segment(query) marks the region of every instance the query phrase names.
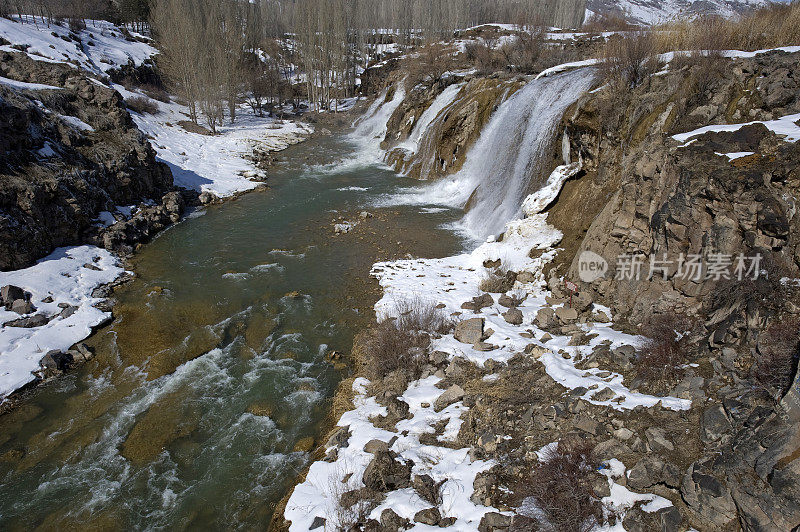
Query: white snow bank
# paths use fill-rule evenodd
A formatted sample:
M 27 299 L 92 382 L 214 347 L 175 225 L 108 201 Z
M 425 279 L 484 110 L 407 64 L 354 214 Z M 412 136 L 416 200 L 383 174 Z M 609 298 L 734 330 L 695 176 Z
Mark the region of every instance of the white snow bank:
M 746 126 L 757 124 L 763 124 L 770 130 L 779 135 L 784 136 L 786 141 L 791 142 L 797 142 L 800 138 L 800 127 L 796 122 L 800 121 L 800 113 L 796 114 L 788 115 L 775 120 L 763 121 L 754 121 L 745 123 L 733 124 L 712 125 L 706 126 L 681 134 L 673 135 L 672 138 L 679 142 L 685 143 L 698 136 L 711 132 L 734 132 Z
M 279 151 L 301 141 L 314 131 L 312 126 L 289 121 L 283 121 L 267 117 L 258 117 L 242 107 L 234 124 L 227 123 L 217 129 L 218 134 L 213 136 L 190 132 L 177 124 L 188 119 L 188 108 L 175 103 L 152 102 L 158 106 L 159 111 L 156 115 L 131 113 L 135 123 L 149 137 L 159 160 L 169 165 L 176 185 L 200 191 L 208 191 L 220 197 L 229 196 L 258 187 L 260 183 L 249 178 L 260 175 L 253 162 L 245 158 L 256 148 L 271 151 Z M 115 89 L 127 99 L 133 97 L 146 97 L 141 94 L 129 91 L 120 85 L 114 85 Z
M 138 66 L 158 52 L 155 48 L 136 39 L 142 39 L 141 35 L 131 33 L 133 40 L 127 40 L 118 26 L 105 21 L 88 21 L 86 29 L 73 33 L 66 25 L 46 24 L 37 18 L 35 22 L 29 15 L 22 18 L 14 17 L 14 19 L 0 18 L 0 36 L 9 41 L 12 45 L 25 46 L 27 55 L 35 60 L 49 62 L 74 63 L 94 74 L 101 74 L 113 68 L 117 68 L 131 61 Z M 18 51 L 8 45 L 1 48 L 7 51 Z M 70 35 L 77 35 L 78 41 L 74 40 Z
M 34 83 L 23 82 L 3 77 L 0 77 L 0 84 L 1 84 L 20 90 L 62 90 L 62 88 L 54 86 L 42 84 Z
M 564 63 L 544 70 L 535 77 L 537 79 L 568 70 L 578 68 L 595 65 L 601 62 L 601 60 L 593 58 L 590 59 L 572 62 Z
M 93 328 L 108 318 L 110 314 L 91 306 L 101 300 L 90 296 L 97 286 L 114 281 L 124 270 L 118 266 L 115 258 L 106 250 L 91 246 L 80 246 L 69 248 L 59 248 L 30 268 L 9 272 L 0 272 L 0 286 L 15 285 L 32 294 L 32 302 L 39 312 L 49 316 L 61 313 L 58 303 L 65 303 L 78 307 L 75 313 L 66 318 L 57 317 L 44 326 L 34 328 L 0 327 L 0 397 L 4 397 L 33 380 L 34 376 L 31 372 L 39 368 L 39 360 L 50 350 L 65 350 L 90 335 Z M 19 314 L 0 308 L 0 324 L 20 318 Z M 53 303 L 41 303 L 48 295 L 53 298 Z M 101 270 L 86 268 L 83 264 L 90 264 Z

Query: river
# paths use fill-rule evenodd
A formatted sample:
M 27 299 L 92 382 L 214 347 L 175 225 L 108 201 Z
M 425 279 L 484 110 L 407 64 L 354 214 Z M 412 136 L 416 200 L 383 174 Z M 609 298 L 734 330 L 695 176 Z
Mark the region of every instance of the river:
M 37 389 L 18 408 L 0 419 L 0 528 L 5 530 L 58 529 L 264 528 L 276 504 L 308 462 L 311 437 L 318 446 L 331 397 L 343 374 L 324 360 L 328 350 L 349 351 L 355 332 L 375 319 L 372 307 L 379 296 L 377 283 L 367 275 L 373 262 L 406 256 L 441 257 L 459 251 L 465 243 L 445 227 L 464 214 L 458 209 L 426 209 L 421 206 L 378 207 L 385 198 L 415 184 L 377 164 L 359 164 L 360 148 L 343 135 L 309 140 L 284 152 L 271 174 L 270 187 L 207 209 L 173 227 L 142 248 L 131 261 L 138 278 L 116 291 L 115 320 L 88 341 L 97 357 L 75 372 Z M 341 219 L 358 222 L 349 233 L 334 236 L 333 225 Z M 373 216 L 361 219 L 362 210 Z

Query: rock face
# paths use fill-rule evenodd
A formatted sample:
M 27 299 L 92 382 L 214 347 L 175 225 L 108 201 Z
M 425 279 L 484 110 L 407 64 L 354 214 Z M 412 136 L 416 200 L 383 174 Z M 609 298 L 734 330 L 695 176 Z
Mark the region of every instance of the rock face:
M 459 170 L 463 164 L 470 146 L 475 142 L 497 106 L 519 89 L 523 84 L 517 79 L 502 79 L 493 77 L 468 79 L 462 92 L 464 96 L 458 98 L 442 117 L 433 123 L 421 141 L 420 150 L 414 155 L 403 149 L 392 149 L 393 146 L 407 138 L 423 113 L 449 84 L 463 80 L 449 77 L 447 81 L 415 87 L 393 114 L 388 123 L 388 130 L 383 146 L 388 149 L 387 162 L 398 170 L 414 178 L 431 179 L 449 175 Z
M 790 530 L 800 525 L 800 436 L 796 389 L 779 398 L 753 385 L 753 369 L 765 331 L 773 323 L 800 318 L 800 309 L 790 292 L 776 279 L 800 277 L 800 219 L 796 215 L 796 198 L 800 197 L 800 144 L 788 142 L 762 124 L 749 125 L 732 132 L 707 133 L 686 141 L 671 138 L 707 125 L 773 120 L 800 112 L 800 80 L 794 72 L 798 55 L 775 52 L 729 62 L 713 72 L 696 63 L 650 80 L 622 99 L 604 100 L 602 96 L 586 95 L 562 123 L 573 157 L 584 160 L 584 174 L 566 184 L 547 219 L 565 234 L 562 251 L 546 273 L 555 294 L 564 278 L 579 280 L 581 253 L 594 252 L 609 262 L 609 274 L 579 288 L 595 302 L 610 307 L 617 323 L 623 320 L 638 331 L 655 314 L 691 316 L 701 324 L 696 350 L 710 363 L 707 374 L 687 376 L 671 393 L 698 399 L 692 413 L 701 429 L 695 437 L 678 439 L 668 425 L 652 426 L 635 435 L 617 428 L 614 437 L 603 449 L 646 449 L 649 454 L 635 462 L 628 479 L 629 487 L 641 490 L 667 488 L 679 502 L 674 510 L 648 516 L 631 513 L 624 521 L 633 530 L 692 526 L 718 530 Z M 713 257 L 762 257 L 760 279 L 738 283 L 712 272 Z M 635 363 L 633 349 L 616 348 L 607 355 L 619 369 Z M 679 275 L 680 260 L 699 255 L 704 268 L 700 275 Z M 563 313 L 541 312 L 534 322 L 540 326 L 571 320 Z M 617 266 L 628 264 L 636 256 L 642 267 L 638 275 L 622 275 Z M 725 268 L 734 279 L 736 263 L 720 261 Z M 670 268 L 666 276 L 657 269 L 651 277 L 650 264 Z M 608 105 L 622 106 L 612 113 Z M 678 462 L 692 456 L 690 464 Z
M 23 268 L 58 247 L 94 239 L 110 248 L 121 239 L 113 236 L 106 243 L 91 224 L 100 211 L 113 210 L 114 205 L 130 205 L 149 200 L 180 214 L 172 202 L 168 207 L 164 195 L 172 189 L 172 177 L 168 168 L 155 160 L 155 152 L 133 122 L 118 93 L 92 81 L 84 74 L 65 65 L 37 62 L 20 53 L 0 52 L 0 75 L 18 81 L 42 84 L 59 88 L 44 90 L 20 90 L 0 85 L 0 270 Z

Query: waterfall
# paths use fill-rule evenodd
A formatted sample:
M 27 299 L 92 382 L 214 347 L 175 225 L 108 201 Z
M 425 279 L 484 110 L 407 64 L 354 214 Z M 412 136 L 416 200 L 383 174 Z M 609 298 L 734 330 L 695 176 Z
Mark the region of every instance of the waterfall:
M 554 139 L 555 130 L 565 110 L 590 88 L 594 75 L 593 69 L 585 68 L 531 81 L 499 106 L 467 155 L 463 167 L 456 174 L 438 181 L 416 193 L 404 196 L 400 201 L 427 204 L 444 204 L 468 209 L 459 226 L 470 236 L 479 239 L 502 232 L 507 222 L 521 215 L 521 206 L 525 196 L 535 188 L 534 180 L 543 180 L 550 169 L 545 167 Z
M 470 152 L 458 177 L 469 192 L 469 209 L 462 222 L 470 233 L 483 237 L 501 232 L 507 222 L 521 214 L 521 204 L 534 179 L 543 179 L 549 169 L 544 168 L 554 136 L 554 132 L 566 109 L 591 87 L 594 70 L 585 69 L 533 81 L 501 105 Z
M 456 98 L 464 83 L 456 83 L 448 86 L 438 95 L 427 109 L 421 115 L 408 138 L 397 147 L 404 149 L 413 155 L 418 152 L 424 135 L 428 132 L 431 125 L 441 112 L 452 105 Z
M 404 82 L 400 81 L 396 87 L 392 99 L 387 102 L 386 98 L 388 89 L 384 90 L 363 116 L 353 124 L 355 128 L 349 137 L 371 154 L 380 158 L 380 144 L 385 138 L 387 131 L 387 123 L 394 111 L 398 108 L 405 98 Z

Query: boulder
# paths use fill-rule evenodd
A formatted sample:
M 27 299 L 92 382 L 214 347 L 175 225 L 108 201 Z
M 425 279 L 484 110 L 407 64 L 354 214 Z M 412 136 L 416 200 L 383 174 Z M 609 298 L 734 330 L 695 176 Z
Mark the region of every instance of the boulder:
M 3 326 L 25 328 L 32 328 L 44 326 L 49 323 L 50 319 L 44 314 L 37 314 L 35 315 L 10 321 L 3 324 Z
M 441 519 L 441 514 L 437 508 L 429 508 L 417 512 L 414 516 L 414 520 L 415 522 L 432 526 L 437 526 Z
M 11 303 L 9 310 L 18 314 L 23 315 L 29 314 L 36 311 L 36 308 L 28 299 L 18 298 Z
M 40 367 L 52 371 L 63 372 L 67 370 L 73 361 L 72 356 L 59 350 L 51 350 L 40 359 Z
M 387 508 L 382 511 L 380 517 L 380 521 L 381 527 L 388 532 L 397 532 L 408 527 L 410 523 L 409 520 L 401 517 L 391 509 Z
M 534 318 L 534 323 L 538 328 L 546 330 L 551 329 L 557 326 L 558 324 L 556 320 L 555 312 L 551 307 L 546 307 L 541 309 L 537 313 L 535 320 Z
M 503 314 L 505 321 L 513 325 L 521 325 L 523 322 L 523 314 L 518 308 L 512 308 Z
M 465 392 L 459 385 L 452 385 L 434 401 L 434 411 L 438 412 L 450 405 L 463 399 Z
M 492 532 L 509 530 L 512 524 L 512 517 L 496 512 L 488 512 L 482 517 L 478 528 L 479 532 Z
M 576 309 L 562 306 L 555 310 L 555 314 L 559 321 L 564 324 L 572 323 L 578 319 L 578 313 Z
M 499 297 L 498 302 L 501 306 L 508 308 L 512 308 L 517 307 L 524 302 L 525 298 L 519 298 L 515 296 L 509 296 L 504 294 Z
M 466 344 L 474 344 L 481 341 L 483 338 L 485 321 L 484 318 L 472 318 L 460 322 L 456 325 L 454 335 L 455 339 Z
M 671 488 L 676 489 L 680 487 L 682 479 L 682 473 L 675 465 L 668 463 L 656 456 L 652 455 L 648 455 L 641 459 L 631 470 L 628 475 L 627 485 L 630 489 L 641 491 L 649 488 L 658 484 L 663 484 Z
M 384 453 L 389 451 L 389 443 L 380 440 L 374 439 L 367 442 L 364 447 L 364 451 L 370 454 Z
M 384 493 L 390 491 L 410 487 L 411 482 L 411 472 L 413 464 L 410 460 L 405 463 L 396 460 L 396 454 L 390 451 L 386 452 L 378 452 L 373 459 L 367 466 L 363 474 L 363 481 L 366 487 L 371 490 Z
M 441 500 L 440 489 L 443 482 L 436 483 L 433 478 L 426 474 L 424 475 L 418 475 L 414 476 L 412 483 L 413 488 L 421 498 L 432 504 L 436 505 L 440 504 Z
M 14 285 L 4 285 L 0 290 L 0 302 L 8 308 L 10 308 L 10 305 L 15 301 L 21 299 L 26 300 L 26 296 L 25 291 L 21 288 Z
M 484 294 L 473 298 L 471 301 L 463 303 L 461 306 L 462 309 L 471 310 L 476 313 L 481 311 L 484 308 L 492 306 L 495 303 L 491 295 L 487 293 Z

